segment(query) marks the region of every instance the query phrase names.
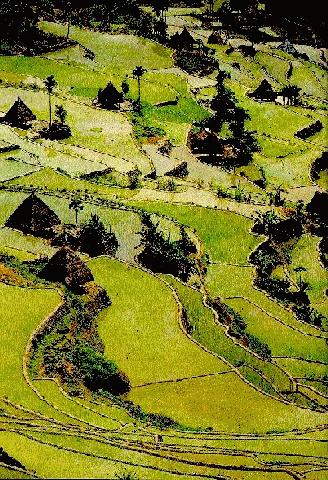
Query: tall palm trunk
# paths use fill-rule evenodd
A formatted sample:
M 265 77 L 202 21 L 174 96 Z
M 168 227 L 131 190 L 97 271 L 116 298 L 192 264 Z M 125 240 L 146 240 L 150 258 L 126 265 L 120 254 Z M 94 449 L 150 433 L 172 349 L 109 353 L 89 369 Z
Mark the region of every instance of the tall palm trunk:
M 49 100 L 49 129 L 51 128 L 52 124 L 52 109 L 51 98 L 51 94 L 49 91 L 49 98 L 48 96 Z
M 70 39 L 69 38 L 70 33 L 70 29 L 71 23 L 70 25 L 70 21 L 69 19 L 67 23 L 67 27 L 66 40 Z
M 141 104 L 141 77 L 138 77 L 138 103 L 140 107 Z

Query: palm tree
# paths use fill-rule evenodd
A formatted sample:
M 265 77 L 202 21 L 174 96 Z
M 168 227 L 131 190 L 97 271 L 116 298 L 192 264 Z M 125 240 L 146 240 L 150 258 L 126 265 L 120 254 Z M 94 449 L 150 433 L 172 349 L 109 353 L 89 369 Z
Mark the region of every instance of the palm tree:
M 289 64 L 289 68 L 286 75 L 287 80 L 289 80 L 293 73 L 293 64 L 291 61 Z
M 69 205 L 69 209 L 75 211 L 75 215 L 76 225 L 78 222 L 78 213 L 84 209 L 84 207 L 81 200 L 78 198 L 73 198 L 70 203 Z
M 125 98 L 128 94 L 130 89 L 128 81 L 128 76 L 126 76 L 123 80 L 121 86 L 122 91 Z
M 51 128 L 52 124 L 52 111 L 51 96 L 54 90 L 57 85 L 57 82 L 52 74 L 44 80 L 44 84 L 47 90 L 49 98 L 49 129 Z
M 136 78 L 138 82 L 138 100 L 137 102 L 139 109 L 141 105 L 141 79 L 142 77 L 147 71 L 144 67 L 140 66 L 136 66 L 132 73 L 134 78 Z
M 297 266 L 299 267 L 295 267 L 294 270 L 297 273 L 299 273 L 298 283 L 298 287 L 300 292 L 303 293 L 309 288 L 308 283 L 304 281 L 302 277 L 302 273 L 307 271 L 307 269 L 306 268 L 302 266 Z
M 67 27 L 66 40 L 70 39 L 69 38 L 71 22 L 71 14 L 72 6 L 71 1 L 66 1 L 65 11 L 67 23 Z
M 63 125 L 67 116 L 67 112 L 65 108 L 61 105 L 56 105 L 55 110 L 55 115 L 60 121 L 62 125 Z

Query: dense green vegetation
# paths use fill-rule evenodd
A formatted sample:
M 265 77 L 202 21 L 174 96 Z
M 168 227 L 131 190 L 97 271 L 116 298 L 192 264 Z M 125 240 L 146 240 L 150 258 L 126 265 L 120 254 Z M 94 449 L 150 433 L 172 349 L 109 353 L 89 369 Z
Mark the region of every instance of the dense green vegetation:
M 326 155 L 327 117 L 326 56 L 322 9 L 278 1 L 265 5 L 252 0 L 208 1 L 189 0 L 104 2 L 94 0 L 5 2 L 0 4 L 0 230 L 0 302 L 2 373 L 0 404 L 0 478 L 57 477 L 174 480 L 180 478 L 214 478 L 238 480 L 320 480 L 326 476 L 327 347 L 327 271 Z

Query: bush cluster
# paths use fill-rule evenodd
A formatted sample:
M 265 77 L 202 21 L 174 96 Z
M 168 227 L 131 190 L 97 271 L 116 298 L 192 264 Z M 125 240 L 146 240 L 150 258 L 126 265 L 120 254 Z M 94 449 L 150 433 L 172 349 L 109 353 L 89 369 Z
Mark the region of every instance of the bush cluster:
M 182 235 L 181 239 L 177 241 L 173 241 L 164 237 L 163 233 L 158 230 L 156 225 L 151 221 L 150 215 L 144 213 L 142 216 L 142 221 L 141 244 L 143 248 L 142 252 L 137 256 L 140 263 L 154 272 L 158 272 L 173 275 L 187 282 L 190 276 L 197 273 L 197 267 L 195 259 L 190 257 L 190 254 L 195 252 L 195 247 L 185 232 Z

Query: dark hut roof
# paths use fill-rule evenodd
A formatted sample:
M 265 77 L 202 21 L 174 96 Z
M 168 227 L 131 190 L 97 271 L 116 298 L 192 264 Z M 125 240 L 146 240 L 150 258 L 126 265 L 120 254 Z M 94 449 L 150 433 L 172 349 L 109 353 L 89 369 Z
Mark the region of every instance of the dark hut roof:
M 119 92 L 112 82 L 109 82 L 107 86 L 103 89 L 100 89 L 98 93 L 98 102 L 105 108 L 112 109 L 117 107 L 117 105 L 123 101 L 123 94 Z
M 209 36 L 208 40 L 208 44 L 212 44 L 223 45 L 224 43 L 223 39 L 219 32 L 215 31 L 214 30 L 210 36 Z
M 189 173 L 188 168 L 188 164 L 185 160 L 178 165 L 169 171 L 164 174 L 167 176 L 171 176 L 179 178 L 183 178 L 187 176 Z
M 253 57 L 253 59 L 257 52 L 256 49 L 251 45 L 240 45 L 238 49 L 242 52 L 243 55 Z
M 203 130 L 195 134 L 191 134 L 189 139 L 190 143 L 190 147 L 193 153 L 198 154 L 203 154 L 214 153 L 218 150 L 219 146 L 219 140 L 217 136 L 212 132 L 207 130 Z
M 39 236 L 48 236 L 53 227 L 61 223 L 59 217 L 38 197 L 33 193 L 23 201 L 7 220 L 5 226 L 11 228 L 17 229 L 23 232 Z
M 265 79 L 261 82 L 261 83 L 254 91 L 248 95 L 253 98 L 265 100 L 273 100 L 277 97 L 277 93 L 275 93 L 270 83 Z
M 180 40 L 180 35 L 177 31 L 175 34 L 171 36 L 170 41 L 171 46 L 175 48 L 177 48 L 179 46 Z
M 283 42 L 283 43 L 278 46 L 278 50 L 279 49 L 287 53 L 292 54 L 297 54 L 298 52 L 292 43 L 286 38 Z
M 40 273 L 40 276 L 45 279 L 51 281 L 64 283 L 66 285 L 72 290 L 77 293 L 83 292 L 83 286 L 87 283 L 93 281 L 93 276 L 89 268 L 74 251 L 67 247 L 64 247 L 57 251 Z
M 25 127 L 29 125 L 33 120 L 36 120 L 36 117 L 28 106 L 22 101 L 19 96 L 15 102 L 5 115 L 3 119 L 4 122 L 14 126 L 21 127 Z
M 184 27 L 184 28 L 180 34 L 179 37 L 180 44 L 184 47 L 186 46 L 190 46 L 192 47 L 194 45 L 195 41 L 193 37 L 190 33 L 186 27 Z

